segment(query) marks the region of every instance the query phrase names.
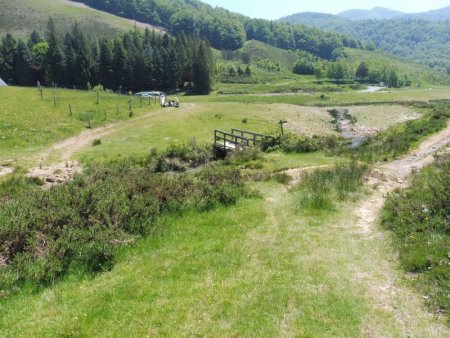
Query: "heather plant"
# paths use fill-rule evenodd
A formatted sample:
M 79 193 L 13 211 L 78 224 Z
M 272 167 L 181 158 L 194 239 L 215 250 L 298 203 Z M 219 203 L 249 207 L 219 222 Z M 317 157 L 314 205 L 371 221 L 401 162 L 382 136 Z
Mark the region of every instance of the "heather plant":
M 202 210 L 212 208 L 217 205 L 228 205 L 234 203 L 247 192 L 239 172 L 231 167 L 225 167 L 219 163 L 212 164 L 197 172 L 189 174 L 157 173 L 147 167 L 136 167 L 126 163 L 118 163 L 88 169 L 71 182 L 48 190 L 36 189 L 25 189 L 15 197 L 4 198 L 0 211 L 0 288 L 5 295 L 22 285 L 27 284 L 38 286 L 51 283 L 68 272 L 77 270 L 94 273 L 110 269 L 114 265 L 116 252 L 119 247 L 133 244 L 138 237 L 148 234 L 158 222 L 160 216 L 167 213 L 178 212 L 192 208 Z M 173 148 L 170 153 L 184 158 L 180 149 Z

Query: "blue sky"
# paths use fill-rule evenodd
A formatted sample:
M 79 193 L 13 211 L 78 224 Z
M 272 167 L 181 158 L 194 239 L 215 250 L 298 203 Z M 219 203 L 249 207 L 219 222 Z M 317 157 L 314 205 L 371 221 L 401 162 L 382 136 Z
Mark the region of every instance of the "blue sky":
M 252 17 L 271 19 L 277 19 L 281 17 L 300 12 L 311 11 L 335 14 L 348 9 L 369 9 L 378 6 L 389 8 L 409 13 L 416 12 L 421 12 L 445 7 L 450 5 L 449 0 L 368 0 L 361 1 L 353 0 L 271 0 L 200 0 L 213 6 L 217 6 Z

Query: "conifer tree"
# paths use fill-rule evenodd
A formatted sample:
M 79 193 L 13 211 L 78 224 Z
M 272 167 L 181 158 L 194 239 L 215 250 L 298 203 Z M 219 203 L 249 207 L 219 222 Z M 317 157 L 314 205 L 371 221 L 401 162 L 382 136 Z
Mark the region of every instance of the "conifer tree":
M 0 52 L 0 74 L 4 81 L 10 84 L 16 84 L 16 79 L 14 69 L 14 57 L 17 43 L 11 34 L 7 34 L 2 40 Z
M 46 39 L 48 43 L 48 49 L 46 57 L 46 73 L 47 81 L 50 82 L 62 83 L 65 76 L 65 58 L 59 33 L 52 18 L 48 20 L 47 26 Z
M 25 86 L 31 85 L 32 83 L 31 71 L 30 67 L 31 55 L 30 51 L 27 46 L 24 42 L 20 40 L 15 50 L 14 57 L 14 63 L 15 79 L 17 80 L 17 84 Z
M 193 64 L 193 71 L 194 93 L 199 94 L 207 94 L 211 91 L 212 87 L 213 79 L 213 58 L 211 50 L 209 44 L 205 41 L 201 41 L 198 46 L 197 51 L 195 55 L 195 60 Z
M 112 63 L 113 59 L 111 47 L 106 39 L 102 39 L 100 42 L 99 70 L 99 80 L 102 85 L 106 88 L 113 88 L 113 74 Z

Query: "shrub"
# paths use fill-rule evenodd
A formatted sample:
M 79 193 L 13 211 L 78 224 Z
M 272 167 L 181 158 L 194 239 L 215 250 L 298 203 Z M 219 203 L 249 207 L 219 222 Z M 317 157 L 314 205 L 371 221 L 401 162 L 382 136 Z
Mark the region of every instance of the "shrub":
M 85 172 L 66 184 L 47 190 L 38 189 L 24 190 L 15 198 L 4 198 L 0 207 L 0 259 L 4 267 L 0 268 L 0 280 L 3 292 L 8 293 L 22 284 L 45 285 L 52 282 L 72 269 L 90 272 L 97 272 L 110 269 L 113 265 L 117 247 L 133 242 L 135 237 L 148 233 L 153 227 L 162 213 L 179 212 L 188 208 L 210 208 L 219 204 L 234 204 L 240 196 L 247 194 L 242 178 L 237 170 L 217 164 L 212 164 L 193 174 L 171 174 L 155 173 L 148 167 L 138 168 L 132 167 L 128 162 L 93 168 L 87 168 Z M 191 158 L 178 148 L 171 148 L 166 155 L 178 158 Z
M 315 136 L 299 135 L 292 133 L 287 133 L 276 138 L 263 140 L 260 146 L 262 150 L 267 152 L 279 149 L 287 153 L 298 153 L 313 152 L 323 150 L 330 150 L 336 147 L 341 143 L 339 139 L 335 136 L 330 135 L 326 136 Z
M 212 146 L 199 146 L 194 140 L 186 144 L 180 145 L 172 145 L 165 151 L 161 153 L 153 153 L 151 159 L 151 166 L 155 172 L 169 172 L 167 171 L 183 172 L 188 169 L 206 165 L 215 158 L 215 155 Z
M 101 139 L 94 139 L 93 144 L 92 142 L 92 146 L 96 146 L 101 145 L 102 141 L 101 143 Z
M 394 242 L 399 252 L 400 263 L 405 271 L 417 273 L 416 285 L 426 294 L 429 304 L 448 313 L 450 312 L 450 257 L 449 253 L 450 243 L 450 154 L 437 159 L 434 164 L 426 168 L 419 174 L 414 177 L 411 187 L 405 190 L 397 191 L 389 196 L 384 208 L 382 216 L 382 225 L 394 233 Z

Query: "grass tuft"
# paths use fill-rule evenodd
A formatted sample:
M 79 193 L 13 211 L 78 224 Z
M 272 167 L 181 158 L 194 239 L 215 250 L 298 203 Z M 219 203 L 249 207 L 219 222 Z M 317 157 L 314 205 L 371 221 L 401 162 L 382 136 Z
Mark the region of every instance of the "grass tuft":
M 296 209 L 301 212 L 314 213 L 328 212 L 336 210 L 337 202 L 355 199 L 357 197 L 357 193 L 361 191 L 363 182 L 363 177 L 368 170 L 367 166 L 358 164 L 355 162 L 348 164 L 340 164 L 331 169 L 320 170 L 310 173 L 305 173 L 302 179 L 301 184 L 294 189 L 296 196 Z

